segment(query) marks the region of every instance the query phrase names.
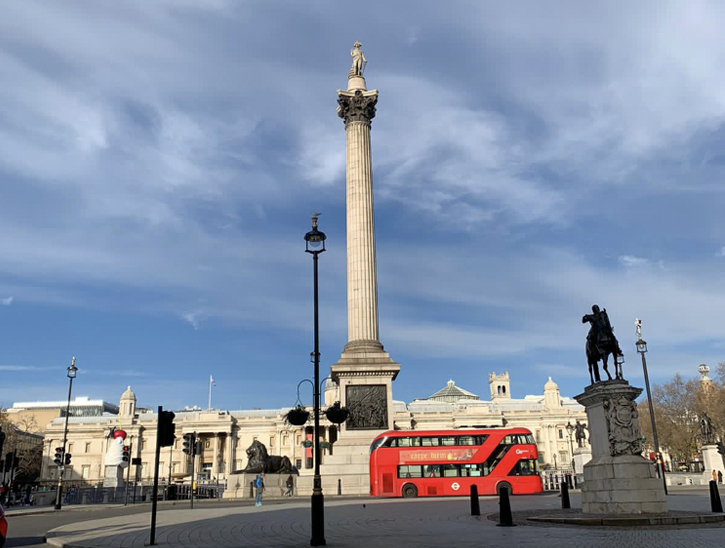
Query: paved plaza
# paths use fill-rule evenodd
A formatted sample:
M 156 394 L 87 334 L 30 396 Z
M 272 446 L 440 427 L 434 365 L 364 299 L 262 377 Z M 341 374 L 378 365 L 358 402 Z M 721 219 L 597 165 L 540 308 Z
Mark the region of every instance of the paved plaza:
M 725 526 L 646 528 L 547 526 L 526 525 L 509 528 L 499 527 L 486 516 L 498 511 L 498 500 L 493 497 L 481 497 L 481 517 L 470 517 L 468 498 L 444 499 L 335 501 L 331 499 L 326 504 L 326 539 L 329 546 L 361 547 L 442 546 L 474 546 L 501 547 L 537 545 L 543 547 L 633 547 L 698 548 L 721 547 L 725 542 Z M 307 501 L 295 501 L 282 504 L 272 504 L 261 507 L 200 508 L 193 510 L 175 510 L 158 513 L 157 544 L 163 547 L 236 547 L 309 546 L 309 505 Z M 148 541 L 149 514 L 139 514 L 76 523 L 58 528 L 48 533 L 48 543 L 53 546 L 143 548 Z M 705 492 L 669 495 L 668 502 L 670 510 L 709 512 L 709 501 Z M 554 494 L 512 498 L 512 511 L 551 510 L 560 508 L 560 499 Z M 579 495 L 574 495 L 571 502 L 574 507 L 580 506 Z

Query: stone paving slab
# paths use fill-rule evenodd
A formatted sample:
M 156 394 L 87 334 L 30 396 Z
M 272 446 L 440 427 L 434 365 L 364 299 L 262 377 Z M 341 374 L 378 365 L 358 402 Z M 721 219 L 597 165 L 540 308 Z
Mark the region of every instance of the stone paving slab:
M 439 548 L 443 546 L 509 548 L 513 546 L 528 546 L 566 548 L 600 548 L 615 546 L 619 548 L 711 548 L 725 546 L 725 528 L 703 526 L 686 528 L 640 529 L 610 527 L 606 528 L 549 527 L 498 527 L 485 516 L 498 510 L 498 501 L 493 497 L 481 497 L 481 517 L 470 517 L 468 498 L 430 499 L 370 500 L 363 502 L 327 501 L 325 509 L 327 546 L 398 548 L 408 546 Z M 309 546 L 310 526 L 309 503 L 296 501 L 282 506 L 207 508 L 167 511 L 158 514 L 157 544 L 161 547 L 216 548 Z M 69 548 L 143 548 L 148 541 L 149 514 L 135 514 L 65 525 L 48 533 L 48 545 Z M 553 510 L 561 505 L 556 495 L 512 497 L 512 511 Z M 705 496 L 669 497 L 668 503 L 681 509 L 701 511 L 707 506 Z

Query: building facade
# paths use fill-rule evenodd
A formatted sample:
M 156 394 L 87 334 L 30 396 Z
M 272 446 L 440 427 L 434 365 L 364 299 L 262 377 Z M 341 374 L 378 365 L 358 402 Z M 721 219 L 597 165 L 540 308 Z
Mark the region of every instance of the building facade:
M 393 423 L 395 428 L 420 430 L 445 428 L 524 427 L 530 429 L 537 441 L 541 468 L 569 469 L 574 445 L 566 425 L 586 421 L 585 409 L 570 398 L 561 396 L 557 385 L 549 378 L 542 395 L 530 395 L 520 399 L 512 398 L 508 373 L 489 376 L 490 400 L 484 400 L 450 380 L 444 388 L 427 398 L 417 399 L 410 403 L 393 401 Z M 196 433 L 203 450 L 194 463 L 200 481 L 231 481 L 247 465 L 246 449 L 256 440 L 263 442 L 270 454 L 287 456 L 304 477 L 312 473 L 312 450 L 303 444 L 313 436 L 312 426 L 295 427 L 286 423 L 284 417 L 289 408 L 238 411 L 187 409 L 176 411 L 176 442 L 173 447 L 161 449 L 160 476 L 175 481 L 189 480 L 190 460 L 182 451 L 183 434 Z M 70 415 L 67 453 L 72 455 L 71 466 L 66 468 L 64 479 L 93 485 L 103 481 L 105 456 L 111 443 L 110 433 L 114 427 L 126 430 L 131 457 L 140 459 L 140 466 L 129 466 L 124 475 L 131 481 L 150 482 L 152 478 L 156 438 L 157 414 L 144 409 L 136 409 L 136 397 L 129 387 L 121 397 L 120 404 L 97 414 Z M 57 469 L 53 462 L 53 448 L 62 445 L 64 417 L 56 417 L 43 427 L 44 439 L 42 480 L 57 480 Z M 337 427 L 323 419 L 321 436 L 324 441 L 322 464 L 333 455 L 338 434 Z M 324 396 L 327 406 L 337 400 L 337 388 L 330 382 Z

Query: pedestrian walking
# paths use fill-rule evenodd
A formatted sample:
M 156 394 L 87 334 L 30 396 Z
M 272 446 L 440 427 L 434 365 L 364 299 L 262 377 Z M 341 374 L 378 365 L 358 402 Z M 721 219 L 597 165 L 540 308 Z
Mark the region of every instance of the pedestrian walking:
M 286 485 L 287 491 L 286 489 L 285 496 L 293 497 L 294 480 L 292 475 L 290 474 L 287 479 L 286 481 Z
M 264 478 L 264 473 L 260 473 L 257 477 L 255 482 L 256 492 L 256 501 L 255 506 L 262 506 L 262 495 L 265 489 Z

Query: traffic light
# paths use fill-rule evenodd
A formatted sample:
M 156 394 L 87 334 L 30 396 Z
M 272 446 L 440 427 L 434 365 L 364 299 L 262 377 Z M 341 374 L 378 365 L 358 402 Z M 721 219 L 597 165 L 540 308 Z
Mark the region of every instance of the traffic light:
M 128 446 L 123 446 L 122 453 L 122 459 L 123 463 L 128 463 L 130 459 L 130 447 Z
M 721 442 L 717 442 L 717 449 L 719 454 L 724 455 L 725 455 L 725 445 Z
M 196 441 L 194 448 L 194 455 L 200 455 L 203 453 L 203 449 L 202 442 L 200 441 Z
M 66 453 L 65 456 L 65 460 L 64 464 L 66 465 L 70 465 L 71 463 L 71 459 L 72 455 L 70 453 Z
M 159 415 L 158 431 L 159 441 L 159 447 L 166 447 L 173 446 L 175 439 L 175 425 L 173 421 L 175 417 L 174 413 L 170 411 L 161 411 Z
M 195 442 L 195 434 L 191 433 L 183 435 L 183 447 L 182 451 L 188 455 L 192 455 L 193 449 Z
M 57 466 L 61 466 L 63 463 L 63 448 L 61 447 L 56 447 L 55 449 L 54 462 Z

